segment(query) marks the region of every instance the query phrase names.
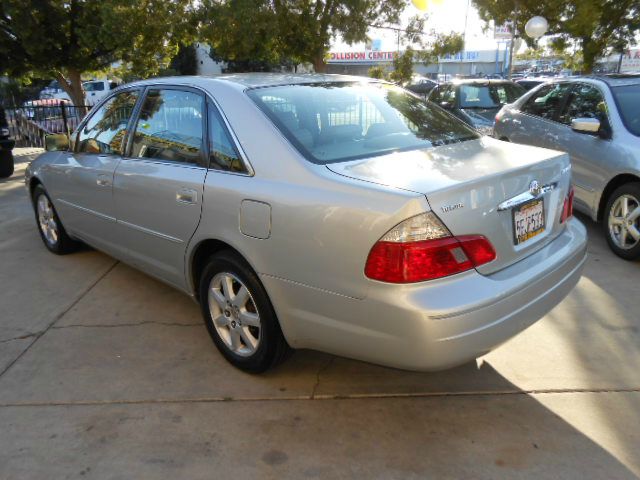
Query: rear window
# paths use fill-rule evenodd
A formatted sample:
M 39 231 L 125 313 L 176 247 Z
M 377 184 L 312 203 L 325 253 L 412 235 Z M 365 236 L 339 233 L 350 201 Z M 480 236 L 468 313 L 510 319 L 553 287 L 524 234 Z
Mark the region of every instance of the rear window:
M 515 102 L 519 97 L 525 93 L 525 89 L 517 84 L 504 84 L 488 85 L 466 84 L 460 85 L 460 108 L 477 108 L 481 109 L 498 108 L 506 104 Z
M 627 129 L 635 136 L 640 136 L 640 84 L 633 85 L 621 86 L 611 88 L 619 109 L 620 114 Z
M 320 164 L 332 163 L 386 154 L 396 151 L 426 148 L 479 138 L 477 134 L 469 127 L 432 103 L 426 102 L 398 87 L 382 83 L 337 82 L 331 83 L 303 84 L 251 89 L 248 94 L 298 150 L 310 161 Z

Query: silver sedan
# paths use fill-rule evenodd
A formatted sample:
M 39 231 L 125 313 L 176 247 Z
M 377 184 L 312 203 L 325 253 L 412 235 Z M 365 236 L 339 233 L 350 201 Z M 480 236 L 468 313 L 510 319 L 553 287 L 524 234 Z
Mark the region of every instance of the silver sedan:
M 310 348 L 394 367 L 419 370 L 444 369 L 485 354 L 540 318 L 566 296 L 580 277 L 585 260 L 586 236 L 584 227 L 573 217 L 569 159 L 566 154 L 482 137 L 446 111 L 388 83 L 343 76 L 247 75 L 212 78 L 186 77 L 147 80 L 119 88 L 93 109 L 70 138 L 58 135 L 48 138 L 48 150 L 27 168 L 26 179 L 44 245 L 55 254 L 71 252 L 81 240 L 185 292 L 198 301 L 213 343 L 232 364 L 251 372 L 263 371 L 285 358 L 291 348 Z
M 611 249 L 620 257 L 630 260 L 640 258 L 640 75 L 616 74 L 556 81 L 540 86 L 501 110 L 496 117 L 495 136 L 501 139 L 569 152 L 573 169 L 572 181 L 575 188 L 575 207 L 596 221 L 600 221 Z

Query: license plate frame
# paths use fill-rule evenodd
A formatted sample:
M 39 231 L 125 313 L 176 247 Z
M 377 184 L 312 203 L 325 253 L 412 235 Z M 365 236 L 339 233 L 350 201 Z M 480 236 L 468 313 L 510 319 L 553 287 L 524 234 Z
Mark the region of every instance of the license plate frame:
M 544 204 L 544 198 L 537 198 L 512 208 L 513 236 L 514 245 L 517 246 L 522 245 L 536 236 L 544 232 L 546 228 Z M 539 214 L 539 223 L 536 228 L 529 230 L 528 225 L 525 232 L 519 235 L 518 232 L 519 228 L 517 222 L 521 220 L 528 223 L 527 220 L 529 217 L 527 210 L 533 210 L 530 213 L 531 216 Z

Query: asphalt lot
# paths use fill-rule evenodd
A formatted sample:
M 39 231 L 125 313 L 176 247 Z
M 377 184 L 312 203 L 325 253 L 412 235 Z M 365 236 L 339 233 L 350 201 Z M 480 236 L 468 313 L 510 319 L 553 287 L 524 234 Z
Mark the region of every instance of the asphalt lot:
M 627 263 L 611 254 L 597 226 L 582 216 L 590 232 L 589 259 L 583 278 L 568 298 L 541 321 L 481 360 L 446 372 L 426 374 L 393 370 L 310 351 L 298 351 L 281 368 L 262 376 L 245 375 L 227 364 L 212 344 L 201 321 L 197 305 L 182 294 L 98 252 L 89 249 L 63 258 L 50 254 L 41 243 L 22 179 L 29 151 L 20 148 L 15 176 L 0 182 L 0 480 L 83 478 L 115 479 L 296 478 L 506 478 L 619 479 L 640 477 L 640 263 Z

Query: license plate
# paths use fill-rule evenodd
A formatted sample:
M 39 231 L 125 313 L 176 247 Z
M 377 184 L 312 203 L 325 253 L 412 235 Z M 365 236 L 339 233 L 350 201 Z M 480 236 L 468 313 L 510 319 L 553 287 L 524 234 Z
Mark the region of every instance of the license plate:
M 544 231 L 545 227 L 544 212 L 544 204 L 543 199 L 537 199 L 517 207 L 513 208 L 514 244 L 518 245 L 523 243 L 535 236 Z

